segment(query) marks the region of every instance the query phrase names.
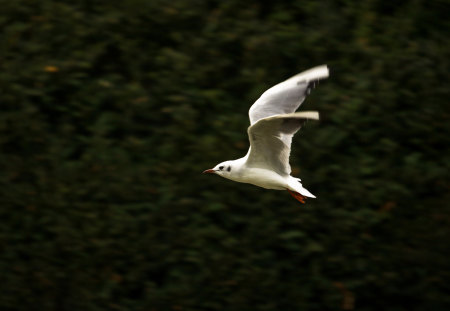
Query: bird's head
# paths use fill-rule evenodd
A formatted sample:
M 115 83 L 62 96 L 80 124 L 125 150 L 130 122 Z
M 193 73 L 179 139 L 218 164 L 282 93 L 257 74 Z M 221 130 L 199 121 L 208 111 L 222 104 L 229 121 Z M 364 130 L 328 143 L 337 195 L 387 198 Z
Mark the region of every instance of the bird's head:
M 234 161 L 226 161 L 216 165 L 214 168 L 203 171 L 203 173 L 209 173 L 216 174 L 223 177 L 227 178 L 233 171 L 233 166 L 232 162 Z

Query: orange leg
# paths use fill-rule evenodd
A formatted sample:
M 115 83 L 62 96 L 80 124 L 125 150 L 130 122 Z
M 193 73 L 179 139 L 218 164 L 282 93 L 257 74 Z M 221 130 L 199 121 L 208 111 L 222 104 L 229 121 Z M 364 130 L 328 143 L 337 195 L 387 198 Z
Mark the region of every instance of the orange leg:
M 302 203 L 305 203 L 305 200 L 307 198 L 299 193 L 292 191 L 288 189 L 286 189 L 290 194 L 292 196 L 297 200 Z

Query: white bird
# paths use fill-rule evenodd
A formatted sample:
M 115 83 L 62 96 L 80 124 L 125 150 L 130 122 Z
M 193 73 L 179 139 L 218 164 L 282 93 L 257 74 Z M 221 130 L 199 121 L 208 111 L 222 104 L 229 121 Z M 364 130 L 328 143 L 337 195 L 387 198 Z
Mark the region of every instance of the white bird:
M 218 164 L 213 168 L 204 171 L 203 173 L 213 173 L 233 181 L 251 184 L 268 189 L 287 190 L 295 198 L 304 204 L 305 197 L 315 198 L 315 196 L 302 186 L 300 178 L 291 177 L 291 170 L 289 159 L 292 139 L 294 135 L 308 119 L 319 120 L 319 115 L 317 111 L 295 112 L 319 80 L 329 77 L 329 70 L 325 64 L 300 73 L 274 86 L 263 93 L 260 97 L 251 107 L 249 111 L 250 125 L 247 130 L 250 143 L 250 147 L 246 155 L 239 159 L 226 161 Z

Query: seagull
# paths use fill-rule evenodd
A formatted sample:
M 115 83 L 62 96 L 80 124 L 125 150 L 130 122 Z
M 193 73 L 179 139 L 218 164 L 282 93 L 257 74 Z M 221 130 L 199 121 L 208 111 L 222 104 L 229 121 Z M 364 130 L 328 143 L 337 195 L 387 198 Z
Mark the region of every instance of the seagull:
M 244 157 L 234 160 L 225 161 L 216 165 L 213 169 L 206 169 L 203 173 L 211 173 L 238 182 L 252 184 L 267 189 L 286 190 L 296 199 L 304 204 L 306 197 L 315 198 L 313 194 L 302 186 L 301 179 L 291 176 L 291 168 L 289 162 L 292 138 L 308 119 L 319 120 L 319 112 L 313 111 L 295 112 L 321 79 L 329 77 L 329 70 L 325 64 L 300 73 L 266 90 L 250 108 L 249 113 L 250 125 L 247 131 L 249 137 L 250 147 L 247 153 Z

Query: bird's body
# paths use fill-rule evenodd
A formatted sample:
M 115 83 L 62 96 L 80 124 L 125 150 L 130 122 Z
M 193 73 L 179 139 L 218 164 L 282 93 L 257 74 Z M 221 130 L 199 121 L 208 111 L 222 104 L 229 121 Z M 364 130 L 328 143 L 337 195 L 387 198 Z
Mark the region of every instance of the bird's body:
M 327 66 L 319 66 L 299 74 L 271 88 L 262 94 L 260 98 L 253 104 L 249 111 L 251 125 L 248 129 L 250 144 L 249 152 L 243 158 L 223 162 L 208 170 L 203 173 L 214 173 L 228 179 L 239 182 L 252 184 L 266 189 L 283 190 L 288 190 L 293 197 L 304 204 L 304 197 L 316 197 L 303 187 L 299 178 L 292 177 L 289 162 L 290 148 L 293 137 L 307 119 L 319 119 L 318 113 L 314 111 L 304 112 L 295 112 L 318 80 L 328 77 L 329 72 Z
M 234 161 L 233 166 L 233 171 L 236 172 L 232 174 L 222 175 L 224 177 L 237 182 L 247 183 L 251 184 L 267 189 L 282 190 L 286 190 L 283 186 L 285 183 L 285 178 L 273 171 L 269 169 L 256 167 L 248 167 L 245 165 L 246 161 L 245 157 Z

